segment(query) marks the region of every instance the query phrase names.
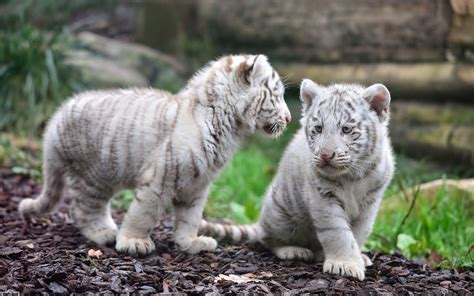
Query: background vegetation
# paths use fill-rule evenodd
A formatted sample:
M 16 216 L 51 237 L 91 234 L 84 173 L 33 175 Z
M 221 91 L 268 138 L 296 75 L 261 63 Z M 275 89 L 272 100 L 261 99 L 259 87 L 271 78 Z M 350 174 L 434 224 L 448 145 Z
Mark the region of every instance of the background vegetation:
M 95 8 L 95 1 L 82 0 L 78 1 L 20 1 L 21 6 L 13 1 L 1 1 L 0 32 L 0 166 L 24 174 L 29 174 L 41 182 L 41 149 L 39 144 L 40 136 L 46 120 L 62 101 L 72 93 L 88 88 L 74 68 L 64 63 L 64 50 L 71 46 L 69 33 L 64 28 L 64 22 L 77 12 Z M 372 234 L 366 246 L 369 250 L 391 252 L 399 251 L 410 258 L 424 258 L 434 265 L 460 267 L 473 269 L 474 215 L 474 196 L 442 186 L 435 196 L 418 192 L 416 188 L 421 183 L 441 178 L 452 178 L 473 177 L 473 172 L 447 169 L 420 159 L 412 160 L 398 152 L 397 159 L 397 174 L 388 190 Z M 296 119 L 281 138 L 275 141 L 257 135 L 244 141 L 241 148 L 213 185 L 204 214 L 209 217 L 230 219 L 238 223 L 251 223 L 257 220 L 265 191 L 277 169 L 279 160 L 286 146 L 299 126 Z M 294 116 L 300 113 L 300 104 L 294 88 L 286 98 Z M 134 196 L 130 191 L 120 194 L 113 204 L 118 208 L 125 208 Z M 200 52 L 209 45 L 195 41 L 186 48 L 187 53 Z M 46 17 L 53 11 L 62 11 L 53 18 Z M 168 89 L 177 89 L 182 85 L 168 85 Z M 107 1 L 106 5 L 113 5 L 114 1 Z M 32 11 L 37 12 L 35 18 Z M 192 64 L 197 63 L 195 57 Z

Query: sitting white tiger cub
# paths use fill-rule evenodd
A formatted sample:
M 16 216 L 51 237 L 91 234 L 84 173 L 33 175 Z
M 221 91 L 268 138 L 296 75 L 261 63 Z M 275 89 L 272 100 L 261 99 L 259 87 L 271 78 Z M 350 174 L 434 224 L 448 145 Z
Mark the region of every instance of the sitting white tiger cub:
M 224 225 L 202 221 L 200 231 L 222 239 L 227 238 L 235 242 L 244 241 L 260 241 L 268 247 L 281 259 L 324 260 L 323 270 L 327 272 L 355 277 L 361 280 L 365 278 L 365 266 L 371 265 L 371 260 L 360 251 L 369 235 L 384 192 L 392 177 L 394 166 L 392 151 L 387 129 L 389 114 L 390 94 L 386 87 L 378 83 L 365 89 L 358 85 L 335 84 L 327 87 L 320 86 L 309 80 L 304 80 L 301 85 L 301 98 L 303 102 L 303 117 L 301 121 L 302 127 L 287 148 L 276 175 L 266 194 L 259 222 L 254 225 Z
M 175 210 L 175 222 L 174 241 L 183 251 L 192 254 L 202 251 L 212 251 L 218 246 L 214 238 L 197 236 L 198 228 L 210 183 L 235 151 L 242 136 L 247 133 L 259 130 L 272 137 L 280 135 L 291 118 L 284 100 L 284 86 L 278 75 L 263 55 L 250 56 L 241 55 L 224 57 L 211 63 L 195 75 L 181 92 L 174 94 L 152 89 L 136 89 L 86 92 L 73 97 L 62 106 L 49 122 L 44 137 L 44 189 L 37 199 L 25 199 L 20 203 L 19 210 L 23 218 L 28 221 L 32 216 L 50 211 L 60 200 L 67 176 L 75 195 L 71 208 L 72 216 L 85 237 L 99 244 L 116 242 L 116 250 L 132 254 L 148 254 L 156 248 L 149 235 L 166 206 L 171 201 Z M 119 232 L 110 212 L 110 200 L 114 193 L 125 188 L 136 188 L 136 197 L 131 205 Z

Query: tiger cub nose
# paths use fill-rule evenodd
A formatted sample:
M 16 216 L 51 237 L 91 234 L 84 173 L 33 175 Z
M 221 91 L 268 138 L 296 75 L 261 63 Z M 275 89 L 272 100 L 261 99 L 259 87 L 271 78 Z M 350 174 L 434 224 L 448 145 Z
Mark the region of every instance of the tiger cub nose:
M 292 119 L 291 115 L 290 114 L 286 114 L 285 117 L 286 124 L 287 122 L 288 124 L 291 123 Z
M 331 153 L 333 154 L 327 153 L 323 153 L 321 154 L 321 158 L 326 162 L 327 162 L 331 161 L 334 157 L 335 156 L 335 152 Z

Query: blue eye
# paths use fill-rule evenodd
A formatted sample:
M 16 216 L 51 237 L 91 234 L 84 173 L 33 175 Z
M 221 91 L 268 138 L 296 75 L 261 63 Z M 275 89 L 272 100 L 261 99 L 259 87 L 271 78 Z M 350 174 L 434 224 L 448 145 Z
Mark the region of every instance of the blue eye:
M 314 131 L 318 133 L 321 133 L 323 128 L 321 125 L 317 125 L 316 127 L 315 125 Z
M 342 132 L 345 134 L 351 133 L 350 132 L 354 129 L 351 127 L 346 126 L 342 127 Z

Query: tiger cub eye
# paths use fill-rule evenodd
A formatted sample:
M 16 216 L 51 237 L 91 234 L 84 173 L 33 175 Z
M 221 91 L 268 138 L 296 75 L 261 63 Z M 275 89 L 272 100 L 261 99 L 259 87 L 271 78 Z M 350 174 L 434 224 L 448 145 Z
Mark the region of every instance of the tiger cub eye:
M 342 127 L 342 132 L 345 134 L 351 133 L 350 132 L 354 129 L 351 127 L 346 126 Z

